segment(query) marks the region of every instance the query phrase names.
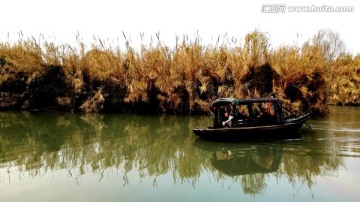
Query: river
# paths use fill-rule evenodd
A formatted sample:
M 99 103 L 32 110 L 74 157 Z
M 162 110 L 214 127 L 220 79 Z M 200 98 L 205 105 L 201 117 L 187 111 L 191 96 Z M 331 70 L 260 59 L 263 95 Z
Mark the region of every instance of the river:
M 314 128 L 311 130 L 305 126 L 299 131 L 299 137 L 294 139 L 228 143 L 211 142 L 196 138 L 192 132 L 192 128 L 211 124 L 210 117 L 151 116 L 108 114 L 77 114 L 57 112 L 0 112 L 0 202 L 27 201 L 165 201 L 324 201 L 360 201 L 360 108 L 350 107 L 330 107 L 330 114 L 325 118 L 307 121 Z

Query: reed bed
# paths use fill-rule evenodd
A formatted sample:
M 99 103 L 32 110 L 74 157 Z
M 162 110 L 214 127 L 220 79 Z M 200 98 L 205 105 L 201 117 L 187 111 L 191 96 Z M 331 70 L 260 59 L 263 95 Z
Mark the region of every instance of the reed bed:
M 85 44 L 80 41 L 76 47 L 45 42 L 40 44 L 34 39 L 21 39 L 16 44 L 0 43 L 0 90 L 1 96 L 0 109 L 48 110 L 63 110 L 77 112 L 125 112 L 138 113 L 199 114 L 208 113 L 210 102 L 219 97 L 236 97 L 240 98 L 251 97 L 277 96 L 289 107 L 298 113 L 310 111 L 319 116 L 326 114 L 327 104 L 356 105 L 360 104 L 358 87 L 360 82 L 360 55 L 354 56 L 345 52 L 337 34 L 330 30 L 323 30 L 301 46 L 284 46 L 271 50 L 266 33 L 256 30 L 246 35 L 243 44 L 235 44 L 233 39 L 226 43 L 216 43 L 216 45 L 202 45 L 200 36 L 190 41 L 186 36 L 173 47 L 169 47 L 162 43 L 157 34 L 158 43 L 141 46 L 139 50 L 132 48 L 127 42 L 125 47 L 106 47 L 101 40 L 87 48 Z

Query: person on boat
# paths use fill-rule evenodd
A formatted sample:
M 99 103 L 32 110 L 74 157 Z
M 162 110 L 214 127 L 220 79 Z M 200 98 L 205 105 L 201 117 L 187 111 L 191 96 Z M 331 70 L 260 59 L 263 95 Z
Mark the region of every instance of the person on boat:
M 271 122 L 271 117 L 270 115 L 265 108 L 261 108 L 260 111 L 260 112 L 258 116 L 258 120 L 259 124 L 263 125 L 270 124 Z
M 280 108 L 275 106 L 275 103 L 271 102 L 268 102 L 266 105 L 266 110 L 269 115 L 271 123 L 275 124 L 276 123 L 280 123 L 281 121 L 281 119 L 280 114 L 282 113 L 281 110 L 281 106 Z
M 222 122 L 226 121 L 226 120 L 229 118 L 225 116 L 226 112 L 225 107 L 224 106 L 220 106 L 219 111 L 220 117 Z
M 274 124 L 278 122 L 277 120 L 275 107 L 273 103 L 269 102 L 265 104 L 265 107 L 261 108 L 260 114 L 259 117 L 259 123 L 263 125 L 272 124 Z
M 225 115 L 225 116 L 227 119 L 227 120 L 222 122 L 222 125 L 225 126 L 231 127 L 232 125 L 233 115 L 230 113 L 226 112 Z
M 249 113 L 247 107 L 248 106 L 243 105 L 239 105 L 238 108 L 235 109 L 234 122 L 235 123 L 234 126 L 245 126 L 243 125 L 247 124 L 247 120 L 249 119 Z
M 269 102 L 267 103 L 266 104 L 266 112 L 272 117 L 274 117 L 276 114 L 275 107 L 273 103 Z

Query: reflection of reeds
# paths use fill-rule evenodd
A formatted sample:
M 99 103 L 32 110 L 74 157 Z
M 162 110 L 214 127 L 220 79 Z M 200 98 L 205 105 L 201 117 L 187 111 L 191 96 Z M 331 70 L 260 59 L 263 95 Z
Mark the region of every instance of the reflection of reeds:
M 26 113 L 2 112 L 0 116 L 0 147 L 0 180 L 9 178 L 9 183 L 18 180 L 18 176 L 32 178 L 38 175 L 52 174 L 52 171 L 58 170 L 67 174 L 69 178 L 79 178 L 86 173 L 92 173 L 102 179 L 105 170 L 112 177 L 122 177 L 127 184 L 127 172 L 138 172 L 139 178 L 144 180 L 155 179 L 168 173 L 174 178 L 173 184 L 190 183 L 195 186 L 202 175 L 214 178 L 216 182 L 228 181 L 229 176 L 214 167 L 210 161 L 214 151 L 226 151 L 226 145 L 233 149 L 248 153 L 258 157 L 257 163 L 271 155 L 275 148 L 283 148 L 282 143 L 270 144 L 239 143 L 233 144 L 225 143 L 220 146 L 216 143 L 212 144 L 205 142 L 207 149 L 203 150 L 194 146 L 194 136 L 191 130 L 195 126 L 212 120 L 204 117 L 191 118 L 170 116 L 163 117 L 89 114 L 84 115 L 51 113 Z M 280 179 L 284 177 L 294 184 L 298 181 L 312 186 L 316 176 L 323 175 L 327 172 L 336 171 L 343 163 L 340 147 L 344 146 L 332 142 L 314 141 L 307 144 L 295 145 L 288 144 L 281 156 L 279 168 L 268 173 L 254 173 L 253 167 L 249 167 L 249 174 L 239 175 L 232 177 L 233 182 L 241 183 L 245 193 L 252 194 L 257 194 L 266 188 L 266 180 L 268 176 L 274 175 Z M 318 152 L 320 147 L 325 155 L 313 155 Z M 237 169 L 234 163 L 232 170 Z
M 63 169 L 68 170 L 70 175 L 82 175 L 87 172 L 100 173 L 104 170 L 121 169 L 125 174 L 136 168 L 144 178 L 151 177 L 155 178 L 172 170 L 174 177 L 174 183 L 180 183 L 185 179 L 196 180 L 199 175 L 201 163 L 204 158 L 195 153 L 192 145 L 194 138 L 189 127 L 189 119 L 178 117 L 171 117 L 161 118 L 157 117 L 127 116 L 123 115 L 115 116 L 110 115 L 104 116 L 93 114 L 88 114 L 80 116 L 72 114 L 59 115 L 55 113 L 24 114 L 11 112 L 0 114 L 0 119 L 3 124 L 0 128 L 1 135 L 0 170 L 15 167 L 21 168 L 20 173 L 26 173 L 32 177 L 38 175 L 40 171 L 45 171 Z M 196 120 L 203 121 L 200 117 Z
M 320 116 L 326 112 L 326 102 L 334 104 L 360 104 L 359 93 L 357 87 L 359 83 L 359 56 L 355 57 L 334 51 L 328 47 L 341 49 L 333 45 L 340 44 L 336 34 L 328 30 L 322 31 L 311 40 L 301 46 L 284 46 L 274 50 L 269 49 L 269 40 L 265 34 L 257 30 L 246 35 L 243 46 L 227 43 L 203 46 L 199 37 L 192 41 L 185 37 L 182 42 L 178 41 L 175 47 L 170 48 L 161 43 L 149 46 L 143 45 L 137 52 L 127 43 L 126 50 L 104 46 L 101 41 L 88 50 L 81 41 L 78 48 L 46 42 L 39 44 L 34 39 L 22 40 L 15 44 L 0 44 L 0 91 L 17 99 L 17 102 L 0 105 L 8 108 L 23 109 L 54 108 L 73 111 L 98 112 L 129 111 L 143 113 L 177 113 L 186 114 L 206 113 L 211 102 L 218 97 L 240 97 L 267 96 L 274 93 L 286 103 L 300 111 L 312 111 Z

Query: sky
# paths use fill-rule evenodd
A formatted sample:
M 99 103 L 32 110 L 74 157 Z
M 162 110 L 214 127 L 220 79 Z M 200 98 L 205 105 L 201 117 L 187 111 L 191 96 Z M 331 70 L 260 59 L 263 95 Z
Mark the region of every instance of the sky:
M 234 0 L 91 0 L 6 0 L 1 2 L 1 11 L 0 42 L 16 41 L 21 33 L 25 37 L 44 38 L 49 41 L 61 44 L 76 44 L 77 34 L 84 43 L 92 43 L 99 38 L 108 45 L 115 46 L 126 46 L 123 32 L 130 41 L 130 45 L 136 48 L 138 44 L 149 44 L 155 33 L 160 33 L 160 40 L 169 47 L 174 47 L 176 36 L 181 38 L 185 35 L 194 40 L 197 34 L 205 45 L 215 44 L 219 35 L 222 40 L 226 35 L 228 39 L 235 38 L 239 41 L 243 40 L 246 33 L 256 30 L 266 33 L 270 40 L 271 47 L 275 48 L 282 45 L 290 45 L 301 44 L 312 37 L 321 29 L 330 29 L 338 33 L 346 46 L 346 50 L 353 54 L 360 53 L 360 30 L 357 23 L 360 18 L 360 3 L 355 0 L 336 1 L 332 0 L 301 1 L 287 0 L 257 0 L 249 2 Z M 289 6 L 307 6 L 312 7 L 331 6 L 335 8 L 339 6 L 349 6 L 353 8 L 353 12 L 289 12 Z M 142 32 L 145 38 L 139 37 Z

